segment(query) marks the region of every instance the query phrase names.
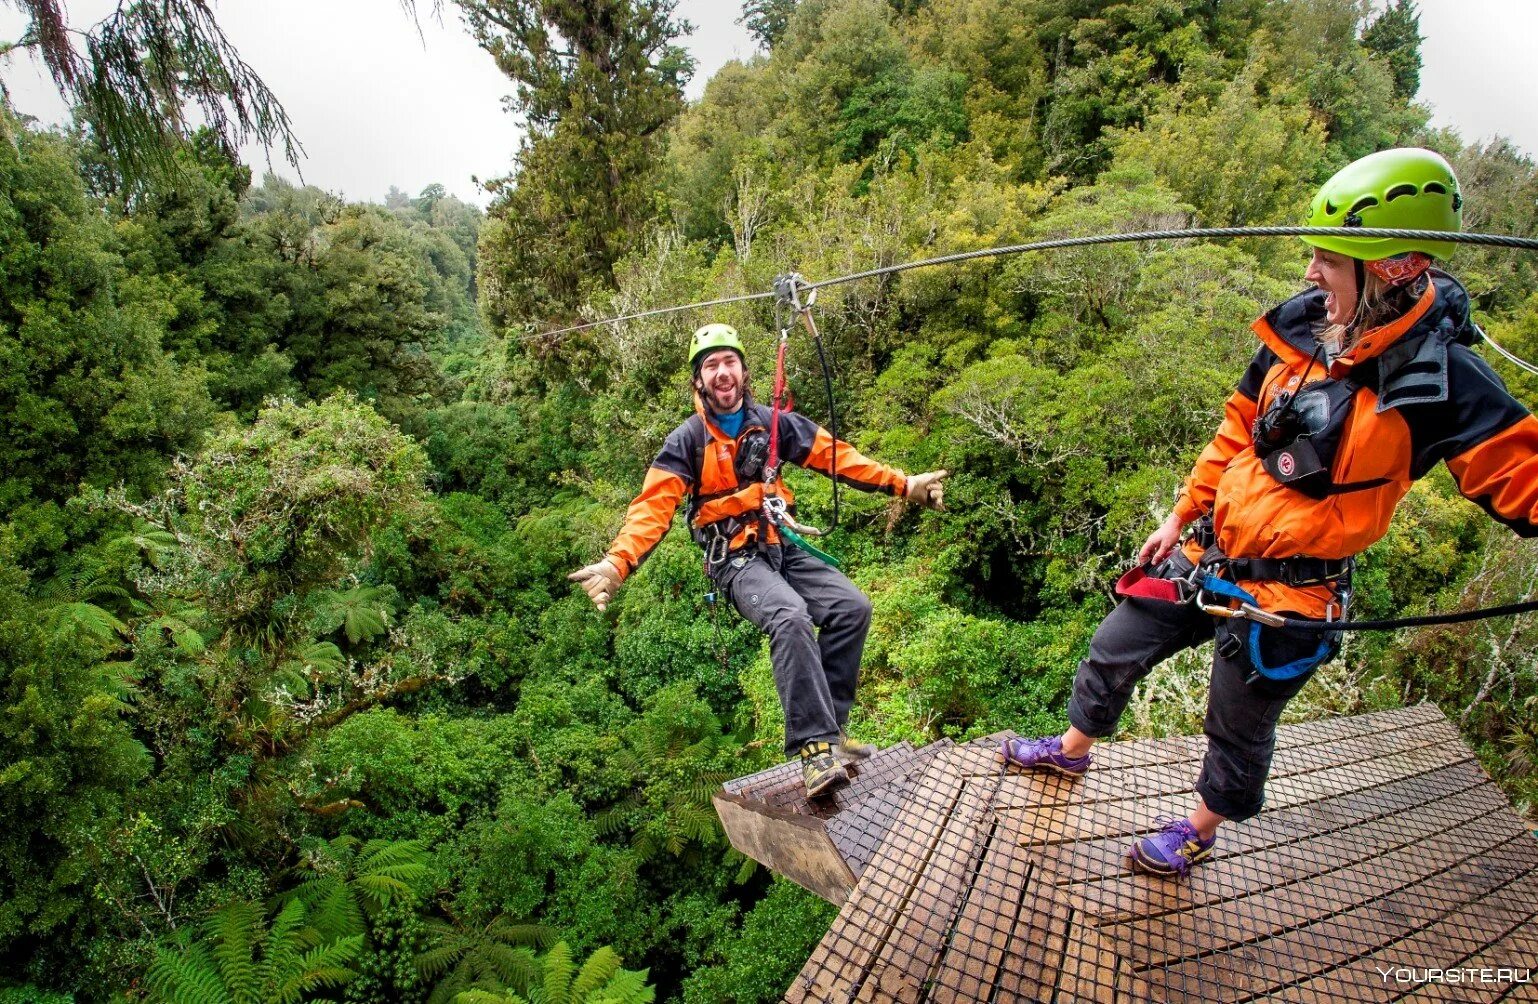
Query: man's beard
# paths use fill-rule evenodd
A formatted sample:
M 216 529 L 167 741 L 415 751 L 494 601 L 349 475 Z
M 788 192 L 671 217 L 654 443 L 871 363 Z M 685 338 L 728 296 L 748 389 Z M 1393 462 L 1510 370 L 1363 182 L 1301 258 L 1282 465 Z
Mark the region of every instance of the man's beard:
M 735 412 L 741 405 L 744 395 L 744 387 L 740 383 L 729 392 L 731 400 L 724 403 L 713 388 L 707 388 L 705 395 L 707 403 L 716 414 L 729 414 Z

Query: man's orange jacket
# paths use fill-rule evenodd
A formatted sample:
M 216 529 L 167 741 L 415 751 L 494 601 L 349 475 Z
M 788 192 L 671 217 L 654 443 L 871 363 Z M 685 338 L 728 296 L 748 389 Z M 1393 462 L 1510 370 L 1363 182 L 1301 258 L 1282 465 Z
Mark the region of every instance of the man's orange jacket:
M 1507 392 L 1501 380 L 1471 348 L 1479 333 L 1470 322 L 1467 293 L 1451 276 L 1435 271 L 1412 309 L 1392 323 L 1366 332 L 1350 349 L 1327 365 L 1314 361 L 1315 333 L 1325 325 L 1324 293 L 1312 288 L 1271 310 L 1252 326 L 1263 344 L 1225 407 L 1225 418 L 1188 478 L 1175 510 L 1184 524 L 1211 513 L 1218 546 L 1231 558 L 1346 558 L 1357 554 L 1385 535 L 1395 508 L 1414 481 L 1445 460 L 1462 493 L 1522 536 L 1538 536 L 1538 421 Z M 1265 413 L 1278 393 L 1324 379 L 1345 380 L 1355 387 L 1331 456 L 1321 456 L 1336 486 L 1365 486 L 1317 499 L 1281 484 L 1266 471 L 1253 446 L 1252 431 L 1257 415 Z M 1245 582 L 1264 609 L 1321 617 L 1335 598 L 1333 586 L 1291 587 L 1277 581 Z M 1195 561 L 1202 548 L 1188 541 L 1186 553 Z
M 776 528 L 757 518 L 767 487 L 760 482 L 739 485 L 736 473 L 737 453 L 750 433 L 768 431 L 772 410 L 747 398 L 743 426 L 736 437 L 729 437 L 707 419 L 703 406 L 696 400 L 696 413 L 670 433 L 648 471 L 640 493 L 629 506 L 625 525 L 606 554 L 624 578 L 634 571 L 664 537 L 681 499 L 690 497 L 689 523 L 696 531 L 725 520 L 739 524 L 728 545 L 731 551 L 754 543 L 763 532 L 765 544 L 779 543 Z M 781 460 L 832 475 L 835 441 L 827 431 L 808 418 L 789 410 L 779 415 L 779 452 Z M 903 497 L 907 478 L 900 472 L 865 457 L 841 440 L 836 445 L 837 477 L 842 484 Z M 783 479 L 772 489 L 791 506 L 795 499 Z

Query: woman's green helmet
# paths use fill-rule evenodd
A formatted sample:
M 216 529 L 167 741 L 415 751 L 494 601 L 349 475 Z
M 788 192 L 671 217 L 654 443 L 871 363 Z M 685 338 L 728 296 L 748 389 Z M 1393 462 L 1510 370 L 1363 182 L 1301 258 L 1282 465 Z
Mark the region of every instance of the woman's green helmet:
M 1352 162 L 1332 176 L 1313 198 L 1308 227 L 1371 228 L 1460 231 L 1462 200 L 1454 170 L 1440 154 L 1422 148 L 1396 148 L 1375 153 Z M 1343 235 L 1303 237 L 1309 245 L 1358 259 L 1371 261 L 1417 250 L 1444 260 L 1450 256 L 1457 244 L 1445 241 L 1350 237 Z
M 698 328 L 694 333 L 690 343 L 689 356 L 689 363 L 692 369 L 698 369 L 699 364 L 705 354 L 717 349 L 725 348 L 734 350 L 746 362 L 745 349 L 735 328 L 723 323 L 711 323 Z

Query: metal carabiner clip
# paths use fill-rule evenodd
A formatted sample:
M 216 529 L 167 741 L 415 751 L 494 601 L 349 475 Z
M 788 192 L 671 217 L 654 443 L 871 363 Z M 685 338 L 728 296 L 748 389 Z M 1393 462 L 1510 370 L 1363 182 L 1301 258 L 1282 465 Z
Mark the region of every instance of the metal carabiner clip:
M 715 533 L 706 549 L 706 563 L 709 568 L 714 569 L 725 561 L 729 553 L 730 542 L 727 536 L 717 528 Z

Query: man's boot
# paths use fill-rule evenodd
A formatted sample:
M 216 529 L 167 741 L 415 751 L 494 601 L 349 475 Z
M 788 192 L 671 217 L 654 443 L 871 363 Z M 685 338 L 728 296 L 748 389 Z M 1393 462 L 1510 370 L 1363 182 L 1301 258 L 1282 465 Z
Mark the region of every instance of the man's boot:
M 834 758 L 832 745 L 827 742 L 809 742 L 799 750 L 804 781 L 808 798 L 818 797 L 849 781 L 850 777 L 845 767 Z
M 848 759 L 865 759 L 879 750 L 876 745 L 862 742 L 852 739 L 846 734 L 841 731 L 839 742 L 835 748 L 837 754 Z

